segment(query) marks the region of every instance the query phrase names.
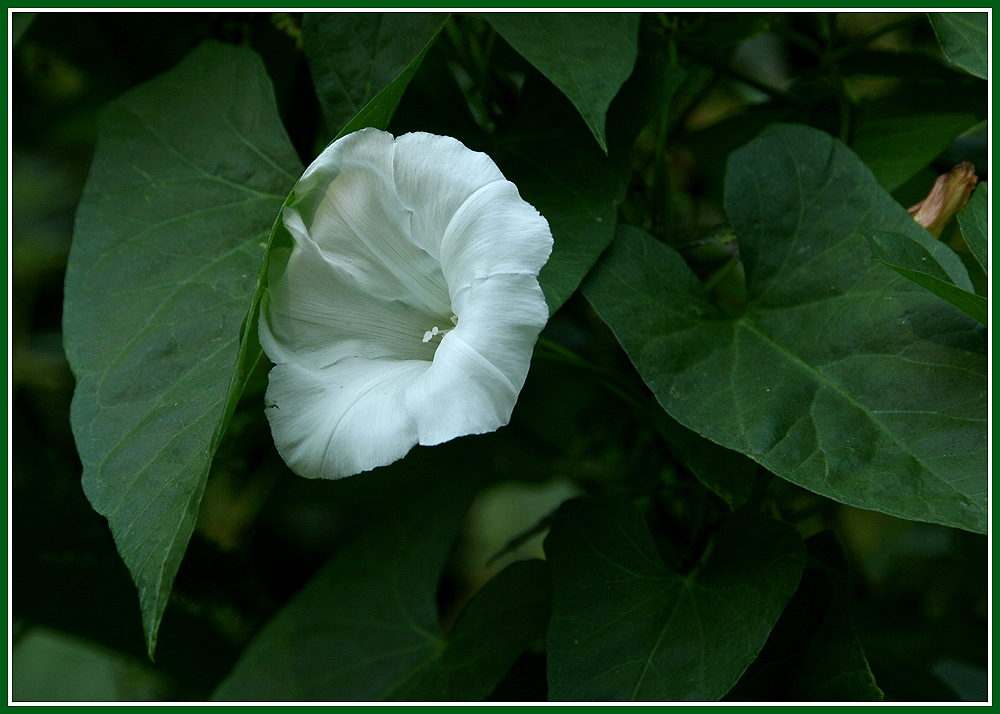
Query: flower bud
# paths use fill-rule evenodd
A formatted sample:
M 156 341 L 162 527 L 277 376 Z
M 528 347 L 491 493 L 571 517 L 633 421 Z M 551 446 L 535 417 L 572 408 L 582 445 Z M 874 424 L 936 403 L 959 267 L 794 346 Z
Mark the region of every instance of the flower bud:
M 908 209 L 909 213 L 936 238 L 940 238 L 943 230 L 959 211 L 966 206 L 978 181 L 973 163 L 963 162 L 956 166 L 949 172 L 938 177 L 931 191 L 924 200 Z

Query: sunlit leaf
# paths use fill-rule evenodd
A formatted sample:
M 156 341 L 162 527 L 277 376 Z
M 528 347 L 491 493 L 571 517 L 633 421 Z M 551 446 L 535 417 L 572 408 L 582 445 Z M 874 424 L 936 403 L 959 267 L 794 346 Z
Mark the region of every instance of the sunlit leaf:
M 487 19 L 500 35 L 565 94 L 580 113 L 602 150 L 608 151 L 608 143 L 605 133 L 605 119 L 610 104 L 632 71 L 638 52 L 639 15 L 635 13 L 533 13 L 486 13 Z
M 985 12 L 942 12 L 940 13 L 928 13 L 932 25 L 944 52 L 950 60 L 970 73 L 985 80 L 988 76 L 988 51 L 989 15 Z
M 950 305 L 875 262 L 860 229 L 897 232 L 923 245 L 954 283 L 965 290 L 972 286 L 956 254 L 928 234 L 875 181 L 874 177 L 848 149 L 824 133 L 804 127 L 779 124 L 731 156 L 726 188 L 726 210 L 739 239 L 746 269 L 749 307 L 735 320 L 716 307 L 681 257 L 643 232 L 624 226 L 583 286 L 584 294 L 616 335 L 665 410 L 685 426 L 729 448 L 740 451 L 783 478 L 836 500 L 910 519 L 930 521 L 981 532 L 986 528 L 986 365 L 983 329 Z
M 638 510 L 630 502 L 578 499 L 565 503 L 556 515 L 544 549 L 553 569 L 553 606 L 547 648 L 550 699 L 581 701 L 710 701 L 719 699 L 732 687 L 763 646 L 799 580 L 804 562 L 803 546 L 795 529 L 766 517 L 751 509 L 739 509 L 723 523 L 701 564 L 683 576 L 665 565 Z
M 255 326 L 246 324 L 260 289 L 260 263 L 275 215 L 302 168 L 277 116 L 271 83 L 258 56 L 245 49 L 209 42 L 197 47 L 174 69 L 120 97 L 103 112 L 95 157 L 79 209 L 66 278 L 64 314 L 65 348 L 77 380 L 71 417 L 83 469 L 83 487 L 94 509 L 107 517 L 118 548 L 138 587 L 148 645 L 151 652 L 170 588 L 193 527 L 211 459 L 242 388 L 244 371 L 258 356 L 247 352 L 247 341 L 255 341 Z
M 986 298 L 956 286 L 933 256 L 924 247 L 908 237 L 897 233 L 877 231 L 864 231 L 863 235 L 868 242 L 876 259 L 910 280 L 952 304 L 980 323 L 985 325 L 987 321 L 987 302 Z
M 326 13 L 305 13 L 302 24 L 303 46 L 326 123 L 331 135 L 341 135 L 364 126 L 374 126 L 384 129 L 407 83 L 447 18 L 447 14 L 413 13 L 358 13 L 330 12 Z M 369 107 L 369 103 L 391 84 L 399 91 L 383 93 L 378 105 Z M 361 113 L 366 119 L 352 122 Z

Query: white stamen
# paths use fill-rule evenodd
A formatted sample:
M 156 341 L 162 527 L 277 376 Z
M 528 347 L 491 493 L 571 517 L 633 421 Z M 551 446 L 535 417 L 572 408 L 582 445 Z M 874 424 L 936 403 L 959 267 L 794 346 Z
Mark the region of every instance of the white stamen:
M 433 326 L 432 328 L 424 333 L 422 340 L 423 344 L 428 342 L 433 338 L 445 334 L 451 331 L 451 329 L 443 330 L 439 329 L 437 326 Z M 457 326 L 458 322 L 458 316 L 453 315 L 449 318 L 453 324 Z

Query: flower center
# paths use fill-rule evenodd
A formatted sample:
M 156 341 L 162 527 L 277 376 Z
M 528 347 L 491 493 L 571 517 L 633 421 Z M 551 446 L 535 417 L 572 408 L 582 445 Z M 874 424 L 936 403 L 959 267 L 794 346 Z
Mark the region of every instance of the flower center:
M 440 337 L 449 332 L 455 328 L 450 328 L 442 330 L 437 326 L 433 326 L 432 328 L 424 333 L 422 340 L 423 343 L 427 343 L 436 337 Z M 453 325 L 457 326 L 458 322 L 457 316 L 452 315 L 450 319 Z

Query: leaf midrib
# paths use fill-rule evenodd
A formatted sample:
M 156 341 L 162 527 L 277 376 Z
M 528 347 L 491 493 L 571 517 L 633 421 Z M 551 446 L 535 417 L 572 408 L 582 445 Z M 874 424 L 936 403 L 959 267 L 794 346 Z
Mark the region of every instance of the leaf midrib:
M 764 343 L 769 344 L 786 359 L 808 374 L 812 375 L 820 382 L 834 391 L 844 399 L 860 410 L 879 427 L 880 432 L 898 446 L 900 450 L 913 458 L 923 469 L 940 483 L 946 486 L 965 500 L 971 501 L 970 497 L 960 491 L 950 482 L 942 478 L 924 460 L 898 439 L 892 431 L 864 404 L 859 401 L 851 394 L 843 389 L 841 385 L 821 371 L 801 358 L 782 343 L 774 339 L 762 328 L 745 315 L 734 322 L 737 326 L 741 325 L 758 335 Z M 734 348 L 739 341 L 734 330 Z

